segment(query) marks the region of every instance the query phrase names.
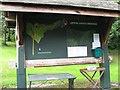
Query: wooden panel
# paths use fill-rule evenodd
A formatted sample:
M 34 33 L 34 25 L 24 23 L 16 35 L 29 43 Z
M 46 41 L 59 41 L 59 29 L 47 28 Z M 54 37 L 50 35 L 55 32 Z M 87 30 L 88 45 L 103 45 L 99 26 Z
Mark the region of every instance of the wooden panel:
M 14 11 L 19 12 L 35 12 L 48 13 L 52 13 L 65 14 L 69 14 L 82 15 L 86 15 L 97 16 L 112 17 L 118 17 L 120 14 L 115 12 L 106 11 L 96 10 L 95 12 L 93 8 L 93 10 L 89 9 L 85 9 L 81 8 L 83 9 L 79 8 L 80 9 L 76 8 L 78 9 L 73 8 L 75 9 L 69 8 L 64 8 L 66 7 L 62 8 L 60 8 L 56 7 L 58 8 L 53 7 L 53 8 L 48 7 L 36 6 L 29 6 L 29 7 L 24 5 L 20 5 L 10 4 L 12 5 L 8 4 L 10 5 L 6 4 L 0 4 L 0 8 L 1 6 L 0 10 L 5 11 L 12 11 L 16 12 Z
M 80 64 L 89 64 L 102 63 L 102 60 L 101 59 L 97 59 L 93 57 L 90 57 L 86 58 L 71 58 L 57 59 L 48 59 L 34 60 L 26 60 L 26 67 L 33 67 L 36 66 L 34 67 L 41 66 L 58 66 L 67 65 Z

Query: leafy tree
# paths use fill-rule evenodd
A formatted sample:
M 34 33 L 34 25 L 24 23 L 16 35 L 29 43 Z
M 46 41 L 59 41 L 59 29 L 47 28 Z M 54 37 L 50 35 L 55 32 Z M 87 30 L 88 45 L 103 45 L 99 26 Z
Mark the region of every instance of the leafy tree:
M 5 13 L 1 11 L 0 14 L 0 30 L 1 34 L 0 32 L 1 36 L 0 39 L 2 40 L 2 44 L 4 45 L 8 45 L 6 44 L 6 40 L 7 34 L 6 36 L 7 29 L 5 19 L 5 14 L 4 16 Z
M 11 37 L 12 38 L 14 42 L 15 40 L 13 37 L 14 34 L 15 36 L 14 31 L 14 30 L 10 28 L 7 28 L 6 22 L 5 19 L 5 13 L 1 11 L 0 12 L 0 43 L 2 43 L 2 45 L 8 45 L 6 43 L 7 41 L 11 41 Z
M 110 33 L 108 41 L 108 45 L 110 49 L 117 49 L 120 45 L 120 16 L 118 19 L 117 17 L 113 23 L 112 28 L 112 29 Z

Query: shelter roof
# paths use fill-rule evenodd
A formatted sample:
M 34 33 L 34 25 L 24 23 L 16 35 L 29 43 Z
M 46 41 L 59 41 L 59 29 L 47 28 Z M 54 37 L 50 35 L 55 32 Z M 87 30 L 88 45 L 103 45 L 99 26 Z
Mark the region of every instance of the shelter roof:
M 50 5 L 56 5 L 69 6 L 80 7 L 95 8 L 101 9 L 114 10 L 119 10 L 119 5 L 117 4 L 118 0 L 0 0 L 0 2 L 5 3 L 16 3 L 31 4 L 35 4 Z

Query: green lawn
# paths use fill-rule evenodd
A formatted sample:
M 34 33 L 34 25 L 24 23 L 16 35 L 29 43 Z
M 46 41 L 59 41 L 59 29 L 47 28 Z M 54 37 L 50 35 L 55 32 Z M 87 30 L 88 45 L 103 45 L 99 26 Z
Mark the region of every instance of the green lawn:
M 0 45 L 0 82 L 1 86 L 0 87 L 7 88 L 17 87 L 16 86 L 16 69 L 10 68 L 8 63 L 10 59 L 11 60 L 16 60 L 16 51 L 15 44 L 13 43 L 8 43 L 8 46 L 3 46 L 1 47 Z M 78 77 L 77 78 L 75 81 L 76 82 L 82 82 L 87 80 L 80 74 L 79 69 L 84 68 L 90 65 L 90 64 L 88 65 L 79 65 L 63 66 L 47 67 L 31 68 L 27 68 L 27 74 L 30 73 L 62 73 L 67 72 L 72 74 Z M 110 64 L 110 65 L 111 71 L 110 69 L 111 75 L 111 81 L 114 82 L 118 82 L 118 52 L 117 50 L 113 50 L 111 51 L 110 52 L 111 57 L 112 55 L 113 60 Z M 96 65 L 98 66 L 97 63 Z M 28 84 L 28 79 L 27 82 Z M 56 80 L 55 82 L 57 82 Z

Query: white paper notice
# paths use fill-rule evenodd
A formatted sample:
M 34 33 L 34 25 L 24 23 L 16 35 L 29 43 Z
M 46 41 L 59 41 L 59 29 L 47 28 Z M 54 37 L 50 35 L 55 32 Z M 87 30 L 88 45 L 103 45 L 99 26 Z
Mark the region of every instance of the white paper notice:
M 100 42 L 99 35 L 100 34 L 94 34 L 93 38 L 94 36 L 93 40 L 94 38 L 94 42 Z
M 100 42 L 92 42 L 92 49 L 94 49 L 98 47 L 101 47 Z
M 99 34 L 98 33 L 94 33 L 96 34 L 93 34 L 93 41 L 95 42 L 92 42 L 92 49 L 94 49 L 98 47 L 101 47 L 100 42 Z
M 68 57 L 76 57 L 83 56 L 87 56 L 87 46 L 79 46 L 75 47 L 67 47 L 68 51 Z

